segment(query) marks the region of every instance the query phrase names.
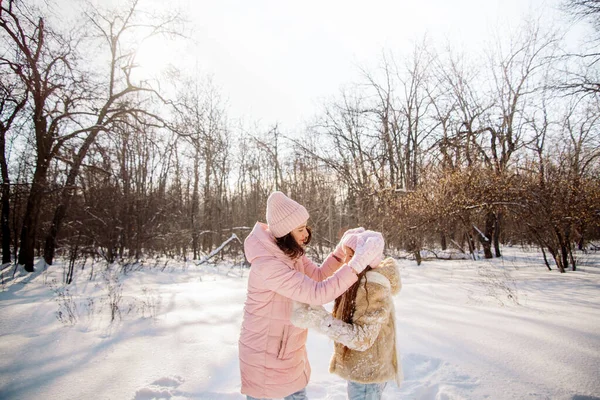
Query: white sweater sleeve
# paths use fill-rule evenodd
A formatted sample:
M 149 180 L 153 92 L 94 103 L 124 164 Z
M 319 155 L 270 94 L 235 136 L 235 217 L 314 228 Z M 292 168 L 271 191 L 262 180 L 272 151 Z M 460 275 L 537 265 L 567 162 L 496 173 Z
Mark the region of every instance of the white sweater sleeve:
M 344 345 L 351 349 L 359 351 L 364 351 L 370 348 L 378 337 L 381 327 L 389 318 L 391 303 L 389 289 L 380 285 L 376 285 L 378 290 L 372 290 L 368 292 L 368 303 L 366 299 L 366 293 L 362 287 L 357 294 L 356 303 L 356 307 L 352 323 L 347 323 L 335 318 L 330 314 L 324 318 L 319 327 L 319 330 L 335 341 Z

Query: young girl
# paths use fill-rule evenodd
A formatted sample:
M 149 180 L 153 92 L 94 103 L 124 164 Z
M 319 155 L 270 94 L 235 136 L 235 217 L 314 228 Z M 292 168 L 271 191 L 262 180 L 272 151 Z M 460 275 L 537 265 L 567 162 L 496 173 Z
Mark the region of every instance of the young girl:
M 304 246 L 310 242 L 311 230 L 306 226 L 309 215 L 305 208 L 280 192 L 273 192 L 268 199 L 266 215 L 267 224 L 257 223 L 244 243 L 245 256 L 251 265 L 248 281 L 248 290 L 239 342 L 239 360 L 242 384 L 241 391 L 248 399 L 283 398 L 290 400 L 306 399 L 305 388 L 309 380 L 311 371 L 305 347 L 308 330 L 291 325 L 292 300 L 315 305 L 325 304 L 339 296 L 357 281 L 357 274 L 361 273 L 383 249 L 383 240 L 379 243 L 375 240 L 356 247 L 356 254 L 348 263 L 344 263 L 343 243 L 354 232 L 362 232 L 364 228 L 357 228 L 346 233 L 334 251 L 319 268 L 304 255 Z
M 347 390 L 349 400 L 380 400 L 387 382 L 394 380 L 399 386 L 403 379 L 402 368 L 396 345 L 393 296 L 401 290 L 401 281 L 396 262 L 391 258 L 386 258 L 373 268 L 369 267 L 359 274 L 359 280 L 341 296 L 336 298 L 332 315 L 323 308 L 299 304 L 295 308 L 291 321 L 298 327 L 314 328 L 328 336 L 335 341 L 334 350 L 329 370 L 348 381 Z M 351 259 L 357 246 L 369 235 L 368 231 L 358 235 L 352 235 L 345 240 L 346 261 Z

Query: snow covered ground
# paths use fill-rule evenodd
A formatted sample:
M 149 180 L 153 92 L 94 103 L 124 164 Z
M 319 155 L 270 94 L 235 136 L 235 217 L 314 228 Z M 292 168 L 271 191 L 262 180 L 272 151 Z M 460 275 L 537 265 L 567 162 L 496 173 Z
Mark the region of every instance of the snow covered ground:
M 248 271 L 225 263 L 214 266 L 171 261 L 159 260 L 136 272 L 134 267 L 125 275 L 106 272 L 106 266 L 88 264 L 76 273 L 75 282 L 66 289 L 61 285 L 64 265 L 3 282 L 0 294 L 0 399 L 204 399 L 243 400 L 239 387 L 237 345 Z M 389 383 L 384 399 L 505 399 L 600 400 L 600 253 L 579 254 L 580 271 L 563 274 L 545 268 L 538 253 L 507 247 L 501 260 L 426 260 L 420 267 L 410 260 L 399 260 L 404 287 L 396 299 L 397 324 L 406 380 L 400 388 Z M 325 337 L 311 332 L 307 345 L 313 373 L 307 392 L 311 399 L 345 399 L 345 382 L 327 371 L 333 343 Z

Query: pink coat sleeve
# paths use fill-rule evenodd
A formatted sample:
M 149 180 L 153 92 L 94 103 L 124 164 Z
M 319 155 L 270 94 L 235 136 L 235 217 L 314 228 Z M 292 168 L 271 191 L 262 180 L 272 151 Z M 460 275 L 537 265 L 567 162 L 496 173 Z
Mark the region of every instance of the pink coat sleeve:
M 320 282 L 314 280 L 302 273 L 291 268 L 283 262 L 275 258 L 265 257 L 261 257 L 253 261 L 251 268 L 262 278 L 262 283 L 266 289 L 273 291 L 283 296 L 293 300 L 313 305 L 322 305 L 334 300 L 342 294 L 357 281 L 357 276 L 348 265 L 344 265 L 336 271 L 334 275 L 325 280 Z
M 342 265 L 342 263 L 338 261 L 333 256 L 332 252 L 323 263 L 320 267 L 318 266 L 307 257 L 303 255 L 302 260 L 305 274 L 312 279 L 319 282 L 323 281 L 333 275 Z

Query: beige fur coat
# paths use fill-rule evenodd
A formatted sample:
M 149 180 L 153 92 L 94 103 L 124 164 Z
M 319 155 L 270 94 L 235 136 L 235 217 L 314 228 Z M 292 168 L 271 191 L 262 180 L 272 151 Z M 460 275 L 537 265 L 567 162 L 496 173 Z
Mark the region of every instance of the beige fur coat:
M 387 258 L 375 269 L 368 272 L 361 282 L 357 293 L 355 310 L 352 325 L 336 319 L 328 318 L 329 322 L 320 326 L 321 330 L 335 341 L 335 350 L 330 363 L 330 372 L 334 373 L 345 379 L 361 383 L 379 383 L 394 380 L 399 386 L 403 378 L 401 362 L 396 346 L 395 316 L 393 296 L 401 290 L 401 279 L 395 259 Z M 344 345 L 349 348 L 344 355 Z

